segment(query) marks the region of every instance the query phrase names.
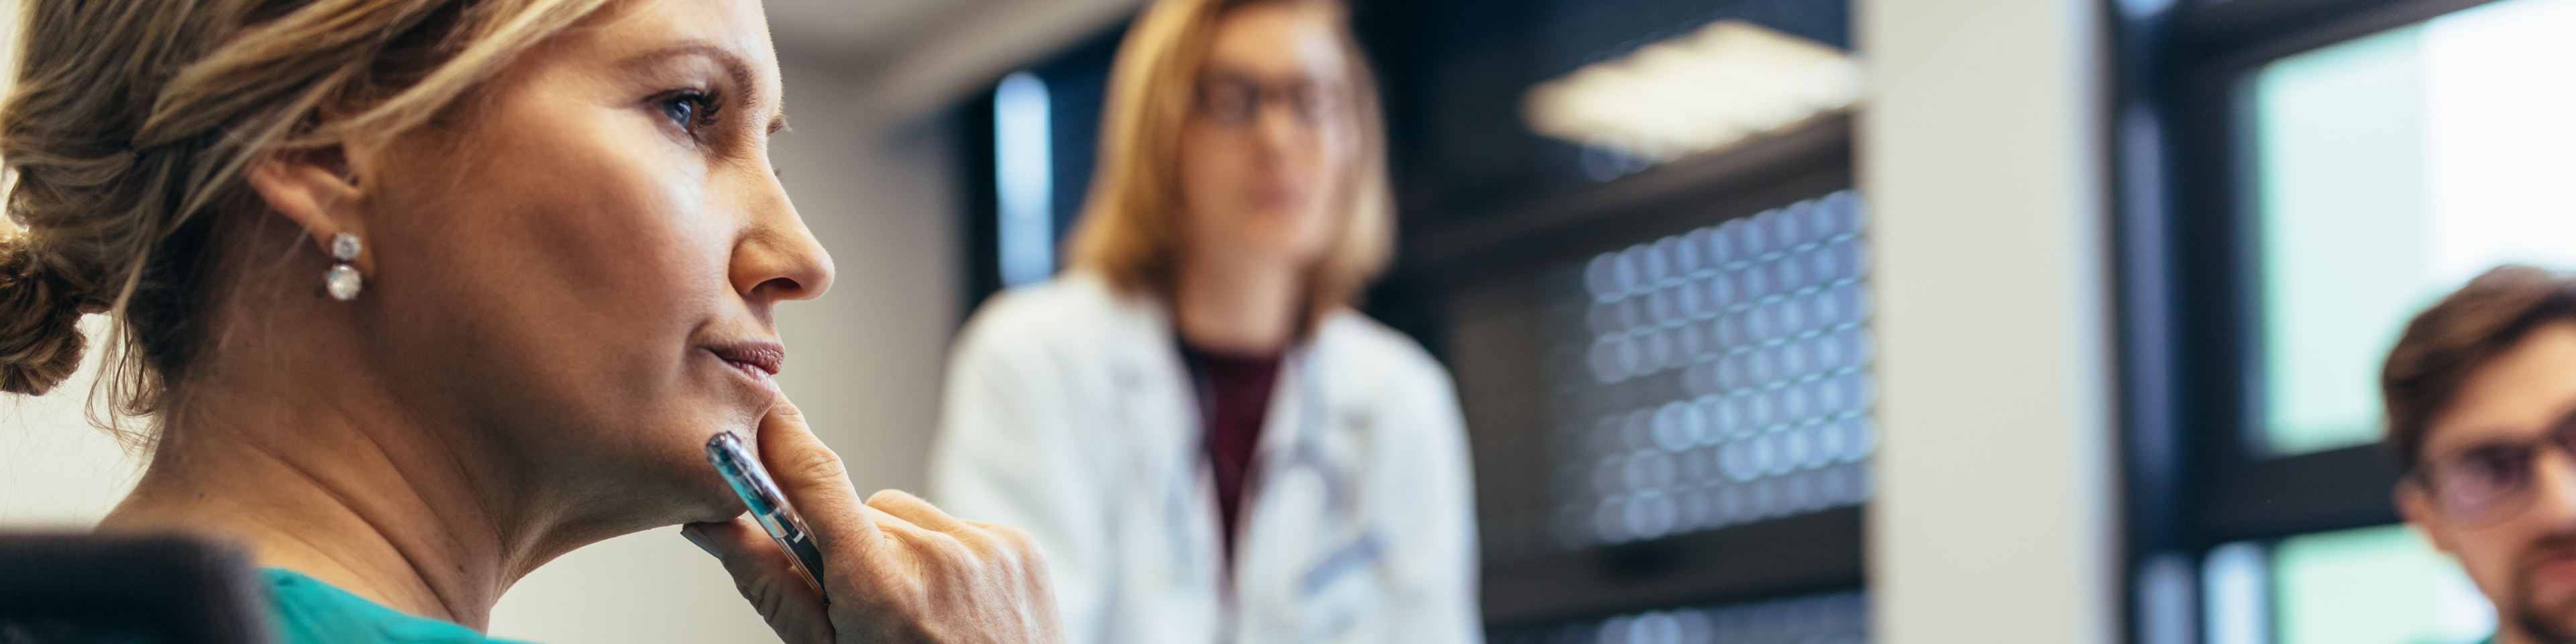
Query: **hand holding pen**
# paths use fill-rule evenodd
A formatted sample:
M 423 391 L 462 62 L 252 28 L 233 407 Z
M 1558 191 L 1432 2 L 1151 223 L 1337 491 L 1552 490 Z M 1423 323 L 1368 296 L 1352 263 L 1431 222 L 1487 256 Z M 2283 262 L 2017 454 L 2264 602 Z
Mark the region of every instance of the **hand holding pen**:
M 1014 528 L 954 518 L 909 494 L 890 489 L 860 501 L 838 456 L 814 437 L 798 410 L 782 397 L 758 425 L 757 452 L 783 498 L 769 518 L 801 516 L 818 565 L 798 561 L 794 539 L 780 536 L 751 515 L 728 522 L 687 524 L 682 530 L 691 540 L 716 553 L 742 593 L 784 641 L 793 644 L 844 642 L 980 642 L 996 644 L 1057 644 L 1064 641 L 1043 554 L 1028 533 Z

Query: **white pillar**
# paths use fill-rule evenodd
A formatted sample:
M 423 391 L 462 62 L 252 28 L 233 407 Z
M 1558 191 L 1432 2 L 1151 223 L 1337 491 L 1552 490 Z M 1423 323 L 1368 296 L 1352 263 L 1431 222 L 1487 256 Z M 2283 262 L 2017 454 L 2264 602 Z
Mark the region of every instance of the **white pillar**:
M 1862 189 L 1873 205 L 1883 430 L 1869 539 L 1875 637 L 1881 643 L 2104 644 L 2118 640 L 2113 354 L 2102 118 L 2106 69 L 2098 0 L 1855 0 L 1859 48 L 1868 61 L 1872 94 L 1863 111 L 1858 151 Z

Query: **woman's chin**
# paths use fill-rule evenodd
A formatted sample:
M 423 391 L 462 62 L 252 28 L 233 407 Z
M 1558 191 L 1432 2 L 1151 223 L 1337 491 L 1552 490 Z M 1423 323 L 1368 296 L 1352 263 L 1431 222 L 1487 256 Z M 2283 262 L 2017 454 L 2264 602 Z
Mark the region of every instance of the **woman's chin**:
M 573 453 L 591 456 L 588 466 L 563 464 L 582 471 L 561 471 L 556 484 L 580 491 L 562 498 L 574 499 L 566 511 L 583 516 L 579 521 L 616 525 L 629 532 L 692 522 L 724 520 L 742 512 L 740 501 L 705 457 L 705 438 L 740 421 L 718 422 L 708 418 L 698 418 L 632 434 L 621 440 L 611 437 L 588 448 L 573 447 Z
M 700 485 L 694 486 L 689 511 L 681 523 L 717 522 L 728 521 L 743 514 L 745 510 L 741 501 L 727 483 L 710 470 Z
M 668 495 L 669 523 L 711 522 L 728 520 L 744 512 L 742 503 L 730 486 L 704 457 L 704 439 L 692 441 L 687 460 L 671 464 L 665 471 L 666 481 L 650 487 Z
M 603 516 L 596 519 L 599 523 L 615 526 L 604 538 L 692 523 L 721 522 L 730 520 L 742 514 L 744 508 L 720 479 L 710 481 L 711 485 L 696 482 L 683 488 L 683 493 L 651 499 L 634 499 L 634 506 L 623 512 L 613 513 L 623 516 Z M 716 479 L 711 471 L 707 478 Z

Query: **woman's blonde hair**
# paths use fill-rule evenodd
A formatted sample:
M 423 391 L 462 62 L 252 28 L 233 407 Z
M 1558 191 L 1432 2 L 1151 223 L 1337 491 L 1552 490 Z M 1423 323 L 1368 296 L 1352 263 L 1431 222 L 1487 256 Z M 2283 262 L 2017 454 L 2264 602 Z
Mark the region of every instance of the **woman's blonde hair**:
M 84 313 L 109 313 L 114 323 L 102 382 L 110 409 L 101 424 L 120 430 L 119 416 L 163 412 L 169 385 L 189 361 L 201 333 L 197 303 L 204 270 L 219 253 L 205 248 L 215 214 L 263 208 L 242 177 L 247 167 L 268 154 L 354 144 L 370 150 L 444 118 L 473 90 L 537 43 L 576 24 L 612 0 L 24 0 L 17 74 L 0 111 L 0 161 L 14 182 L 4 201 L 9 226 L 0 226 L 0 391 L 41 395 L 71 375 L 86 342 L 76 323 Z
M 1307 329 L 1337 308 L 1351 305 L 1390 260 L 1395 232 L 1385 150 L 1385 137 L 1374 80 L 1348 24 L 1347 9 L 1337 0 L 1160 0 L 1134 22 L 1115 59 L 1105 105 L 1097 174 L 1070 246 L 1071 265 L 1099 273 L 1119 289 L 1169 296 L 1183 235 L 1178 152 L 1182 130 L 1195 108 L 1197 87 L 1217 24 L 1227 12 L 1244 6 L 1278 2 L 1313 6 L 1327 13 L 1347 63 L 1349 114 L 1360 141 L 1346 186 L 1344 216 L 1325 255 L 1308 272 L 1301 324 Z

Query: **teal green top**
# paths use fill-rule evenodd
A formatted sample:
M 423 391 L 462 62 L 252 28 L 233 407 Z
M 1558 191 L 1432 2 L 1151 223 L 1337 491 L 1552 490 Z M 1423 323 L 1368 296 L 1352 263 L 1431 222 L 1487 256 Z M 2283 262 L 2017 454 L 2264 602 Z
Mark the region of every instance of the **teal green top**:
M 494 640 L 458 624 L 401 613 L 298 572 L 268 567 L 260 572 L 273 597 L 271 625 L 281 644 L 512 644 L 502 640 Z

